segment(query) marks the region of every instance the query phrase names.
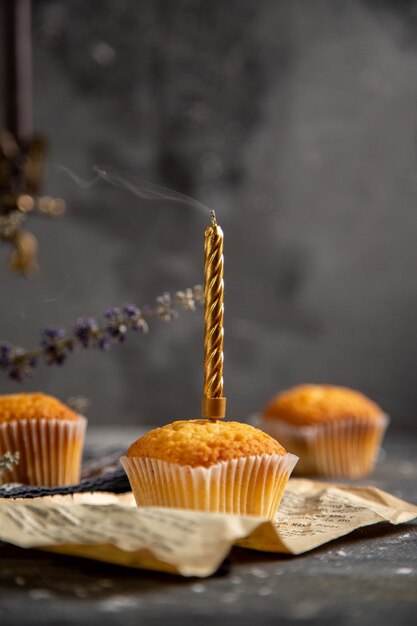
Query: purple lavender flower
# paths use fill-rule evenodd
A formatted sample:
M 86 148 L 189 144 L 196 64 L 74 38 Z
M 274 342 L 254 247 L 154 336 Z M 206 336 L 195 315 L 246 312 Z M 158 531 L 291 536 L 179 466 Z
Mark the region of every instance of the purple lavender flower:
M 0 345 L 0 368 L 3 369 L 8 369 L 11 363 L 13 352 L 13 346 L 9 343 L 3 343 L 1 344 Z
M 139 308 L 132 304 L 125 304 L 123 308 L 123 311 L 130 319 L 135 318 L 141 315 L 141 312 Z
M 146 321 L 143 316 L 142 312 L 136 305 L 128 304 L 123 306 L 123 312 L 127 318 L 128 325 L 132 330 L 137 331 L 141 330 L 142 332 L 147 333 L 149 329 L 148 325 Z
M 81 318 L 77 320 L 74 330 L 74 335 L 79 341 L 84 348 L 88 348 L 93 342 L 94 344 L 97 334 L 98 328 L 98 324 L 94 318 Z
M 20 365 L 16 365 L 11 368 L 9 372 L 9 377 L 17 382 L 22 382 L 28 378 L 30 377 L 30 375 L 26 368 Z
M 31 356 L 28 360 L 27 362 L 30 368 L 34 369 L 37 365 L 39 360 L 37 356 Z
M 109 321 L 106 326 L 106 330 L 110 336 L 116 339 L 120 342 L 123 342 L 128 328 L 124 317 L 121 310 L 118 308 L 113 308 L 108 310 L 104 313 L 104 317 Z
M 106 351 L 110 349 L 112 343 L 111 338 L 111 337 L 108 333 L 104 333 L 102 334 L 101 334 L 98 340 L 98 345 L 101 350 Z
M 30 356 L 26 357 L 19 356 L 16 360 L 12 365 L 9 371 L 9 377 L 18 382 L 22 382 L 26 380 L 32 376 L 35 368 L 37 364 L 38 360 L 35 356 Z
M 104 313 L 104 317 L 110 320 L 111 319 L 112 319 L 119 316 L 121 313 L 121 312 L 120 308 L 116 307 L 115 307 L 107 309 Z
M 50 347 L 44 351 L 45 361 L 47 365 L 53 365 L 51 364 L 62 365 L 65 361 L 67 356 L 63 350 L 59 350 L 55 348 Z
M 49 342 L 53 342 L 60 339 L 65 339 L 66 335 L 66 331 L 62 328 L 50 326 L 46 326 L 41 332 L 42 340 L 42 345 L 46 345 Z
M 62 365 L 66 358 L 67 347 L 64 342 L 66 337 L 66 333 L 64 329 L 50 326 L 44 329 L 41 333 L 41 341 L 40 343 L 45 360 L 48 365 L 55 364 Z

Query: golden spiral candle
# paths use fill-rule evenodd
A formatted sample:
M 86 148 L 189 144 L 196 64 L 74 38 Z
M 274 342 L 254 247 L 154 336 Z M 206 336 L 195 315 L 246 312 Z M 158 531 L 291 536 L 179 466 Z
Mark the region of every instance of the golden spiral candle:
M 205 297 L 205 327 L 204 350 L 204 393 L 202 407 L 202 417 L 214 420 L 225 417 L 226 400 L 223 396 L 223 341 L 224 289 L 223 276 L 224 272 L 223 249 L 223 230 L 218 226 L 214 212 L 211 211 L 212 223 L 205 231 L 205 283 L 204 287 Z

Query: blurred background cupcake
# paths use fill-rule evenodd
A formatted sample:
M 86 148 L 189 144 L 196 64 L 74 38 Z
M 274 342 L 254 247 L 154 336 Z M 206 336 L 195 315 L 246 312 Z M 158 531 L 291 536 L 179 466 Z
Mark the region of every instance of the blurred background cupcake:
M 42 486 L 60 486 L 77 484 L 80 479 L 81 461 L 87 420 L 70 409 L 54 397 L 40 393 L 23 393 L 0 396 L 0 456 L 6 452 L 19 453 L 19 463 L 6 475 L 0 476 L 0 481 Z
M 272 436 L 278 438 L 287 447 L 301 458 L 297 466 L 297 473 L 328 476 L 357 478 L 365 476 L 373 470 L 379 451 L 381 442 L 388 423 L 388 418 L 379 406 L 359 392 L 347 388 L 328 385 L 300 385 L 280 393 L 273 398 L 263 411 L 261 418 L 261 427 Z
M 166 506 L 245 515 L 249 514 L 273 518 L 277 509 L 289 477 L 298 459 L 295 455 L 289 453 L 275 440 L 265 433 L 247 424 L 223 421 L 192 420 L 179 421 L 151 431 L 133 443 L 121 461 L 129 479 L 137 504 L 145 506 Z

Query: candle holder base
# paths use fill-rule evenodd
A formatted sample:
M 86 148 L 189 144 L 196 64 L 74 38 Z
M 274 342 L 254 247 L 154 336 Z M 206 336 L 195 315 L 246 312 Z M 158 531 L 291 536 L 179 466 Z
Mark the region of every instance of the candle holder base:
M 203 419 L 210 419 L 214 420 L 219 419 L 224 419 L 226 415 L 226 398 L 224 397 L 211 398 L 207 397 L 203 397 L 202 404 L 202 415 Z

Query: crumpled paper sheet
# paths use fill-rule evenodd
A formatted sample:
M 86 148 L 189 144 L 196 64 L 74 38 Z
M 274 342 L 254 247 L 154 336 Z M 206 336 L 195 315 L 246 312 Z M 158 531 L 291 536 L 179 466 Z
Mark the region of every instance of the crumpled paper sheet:
M 302 479 L 290 479 L 274 522 L 250 515 L 246 517 L 167 508 L 137 508 L 131 493 L 119 495 L 99 493 L 50 496 L 34 499 L 0 499 L 0 540 L 25 548 L 36 548 L 135 567 L 201 577 L 214 573 L 234 545 L 262 551 L 281 553 L 300 554 L 344 535 L 358 528 L 382 521 L 398 524 L 410 521 L 417 516 L 417 507 L 376 488 L 337 485 Z

